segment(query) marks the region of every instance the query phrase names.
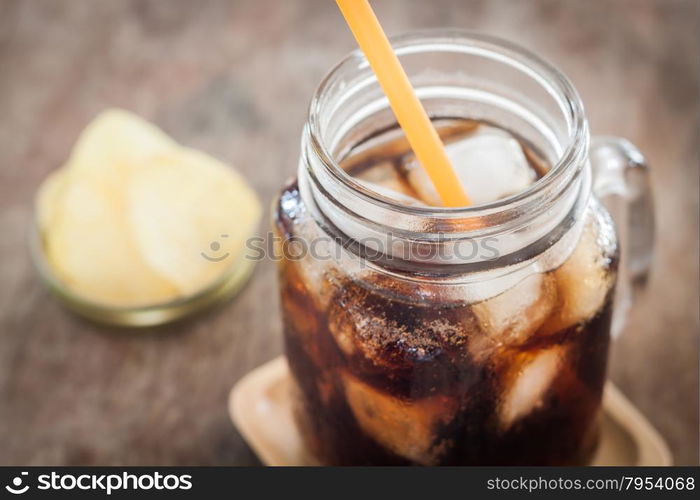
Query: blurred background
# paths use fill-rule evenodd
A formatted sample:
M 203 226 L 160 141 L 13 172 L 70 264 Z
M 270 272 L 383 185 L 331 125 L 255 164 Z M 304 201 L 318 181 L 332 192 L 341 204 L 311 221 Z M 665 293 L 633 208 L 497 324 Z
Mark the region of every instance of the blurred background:
M 228 418 L 226 404 L 230 388 L 243 374 L 282 352 L 274 262 L 261 262 L 247 287 L 232 302 L 175 325 L 139 330 L 123 330 L 91 324 L 63 310 L 43 287 L 32 267 L 27 248 L 34 194 L 42 179 L 65 161 L 80 130 L 104 107 L 124 107 L 154 122 L 181 143 L 203 150 L 239 168 L 257 190 L 267 208 L 284 181 L 295 172 L 308 102 L 318 82 L 334 63 L 354 48 L 354 42 L 332 0 L 158 1 L 0 0 L 0 465 L 259 464 Z M 613 345 L 609 371 L 614 382 L 667 438 L 677 464 L 698 464 L 698 2 L 694 0 L 413 0 L 375 0 L 372 4 L 389 35 L 432 26 L 476 29 L 517 42 L 550 60 L 570 77 L 583 97 L 593 133 L 625 136 L 641 148 L 651 164 L 658 227 L 656 256 L 647 289 L 638 300 L 623 336 Z M 261 226 L 267 229 L 269 208 Z

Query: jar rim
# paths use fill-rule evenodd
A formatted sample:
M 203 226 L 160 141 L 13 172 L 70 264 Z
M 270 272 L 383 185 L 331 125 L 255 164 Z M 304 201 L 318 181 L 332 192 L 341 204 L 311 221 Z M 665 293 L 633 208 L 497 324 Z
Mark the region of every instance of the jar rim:
M 489 55 L 530 75 L 563 105 L 568 127 L 567 143 L 562 147 L 562 153 L 548 173 L 523 191 L 507 197 L 487 203 L 463 207 L 421 206 L 410 206 L 399 203 L 364 186 L 343 170 L 335 159 L 322 139 L 320 117 L 324 111 L 322 105 L 323 97 L 339 76 L 347 68 L 368 68 L 368 63 L 359 48 L 350 53 L 331 69 L 322 80 L 314 93 L 309 109 L 307 128 L 310 145 L 326 172 L 365 201 L 382 208 L 411 215 L 435 218 L 475 218 L 484 217 L 522 206 L 537 198 L 545 191 L 560 183 L 568 184 L 567 179 L 580 170 L 588 147 L 588 128 L 582 101 L 578 93 L 568 78 L 553 65 L 527 49 L 501 38 L 473 31 L 457 29 L 431 29 L 412 32 L 390 38 L 391 43 L 398 56 L 409 54 L 434 51 L 472 53 Z M 577 170 L 572 173 L 572 167 Z

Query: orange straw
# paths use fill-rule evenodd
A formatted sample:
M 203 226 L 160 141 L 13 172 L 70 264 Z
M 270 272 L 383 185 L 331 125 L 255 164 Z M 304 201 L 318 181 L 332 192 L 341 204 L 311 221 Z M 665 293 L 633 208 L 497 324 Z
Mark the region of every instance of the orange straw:
M 376 16 L 367 0 L 336 0 L 339 7 L 348 25 L 370 65 L 415 155 L 434 185 L 444 205 L 454 207 L 468 206 L 470 201 L 446 154 L 442 141 L 413 89 Z

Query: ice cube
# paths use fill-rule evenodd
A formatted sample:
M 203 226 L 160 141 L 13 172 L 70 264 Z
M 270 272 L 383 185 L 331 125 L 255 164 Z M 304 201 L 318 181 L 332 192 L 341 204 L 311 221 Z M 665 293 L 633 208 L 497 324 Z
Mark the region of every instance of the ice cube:
M 363 170 L 355 175 L 355 180 L 365 187 L 381 195 L 403 204 L 412 205 L 424 205 L 418 198 L 416 193 L 411 187 L 392 162 L 388 161 L 384 161 Z
M 444 451 L 447 443 L 439 439 L 437 433 L 440 426 L 448 423 L 453 418 L 458 406 L 455 400 L 443 395 L 436 395 L 415 400 L 405 400 L 392 396 L 369 385 L 349 373 L 343 373 L 342 376 L 347 402 L 359 426 L 366 434 L 388 450 L 402 457 L 423 465 L 434 465 Z
M 478 328 L 475 317 L 468 308 L 442 307 L 435 305 L 421 305 L 397 298 L 420 296 L 421 290 L 389 279 L 383 280 L 377 278 L 373 284 L 376 288 L 369 289 L 370 284 L 347 283 L 340 287 L 329 307 L 328 318 L 329 329 L 341 350 L 348 356 L 360 356 L 374 365 L 386 369 L 412 370 L 417 363 L 430 362 L 450 351 L 454 356 L 466 351 L 466 338 L 472 328 Z
M 308 285 L 301 277 L 298 263 L 292 262 L 284 262 L 280 270 L 281 288 L 281 300 L 282 306 L 285 312 L 284 318 L 286 327 L 288 322 L 291 327 L 301 336 L 306 340 L 308 336 L 315 335 L 318 330 L 318 325 L 317 316 L 314 299 L 309 291 Z
M 347 312 L 345 308 L 337 302 L 334 302 L 329 311 L 329 330 L 333 336 L 340 350 L 349 356 L 355 355 L 358 351 L 355 340 L 356 332 L 356 327 L 352 317 L 352 313 Z
M 480 323 L 482 335 L 475 337 L 470 343 L 470 350 L 476 358 L 482 358 L 494 349 L 503 346 L 520 345 L 524 343 L 538 330 L 553 311 L 556 305 L 557 291 L 555 280 L 552 275 L 537 273 L 529 276 L 513 287 L 495 297 L 473 305 L 472 308 Z
M 425 204 L 419 199 L 413 196 L 406 194 L 397 189 L 387 186 L 392 186 L 391 182 L 386 186 L 381 184 L 377 184 L 357 179 L 358 182 L 368 189 L 373 191 L 376 193 L 386 197 L 401 204 L 411 206 L 425 206 Z
M 376 293 L 371 292 L 356 284 L 352 284 L 345 287 L 329 306 L 329 329 L 342 351 L 348 355 L 359 355 L 378 367 L 410 367 L 412 362 L 430 357 L 441 349 L 441 341 L 435 336 L 426 334 L 422 316 L 419 310 L 406 304 L 389 300 Z
M 446 152 L 461 182 L 474 204 L 485 204 L 512 195 L 524 190 L 536 180 L 536 175 L 529 163 L 518 140 L 502 129 L 488 126 L 480 126 L 476 131 L 463 139 L 446 144 Z M 442 204 L 433 185 L 425 172 L 412 156 L 405 166 L 407 180 L 423 201 L 429 204 L 438 206 Z
M 595 316 L 603 305 L 614 282 L 614 272 L 609 268 L 614 257 L 615 243 L 600 236 L 613 230 L 600 225 L 605 224 L 605 220 L 593 219 L 584 228 L 579 241 L 571 256 L 553 273 L 557 284 L 559 301 L 556 311 L 543 327 L 544 333 L 553 333 L 585 321 Z
M 294 237 L 275 237 L 273 242 L 274 246 L 274 255 L 278 258 L 286 257 L 282 264 L 286 273 L 290 275 L 287 279 L 297 282 L 300 289 L 297 293 L 311 295 L 319 311 L 325 311 L 334 289 L 337 259 L 341 257 L 340 248 L 335 239 L 327 235 L 316 223 L 312 217 L 305 217 L 307 208 L 301 201 L 298 190 L 284 192 L 281 197 L 280 202 L 284 215 L 276 222 L 279 235 L 294 235 Z M 303 242 L 312 243 L 305 247 Z M 291 227 L 285 227 L 288 223 Z M 286 219 L 285 223 L 281 219 Z
M 321 311 L 326 310 L 332 297 L 335 292 L 338 272 L 335 267 L 336 262 L 333 258 L 333 253 L 336 249 L 332 246 L 338 244 L 330 240 L 320 238 L 314 241 L 314 255 L 310 254 L 295 262 L 298 266 L 301 278 L 316 306 Z
M 513 363 L 505 375 L 503 393 L 499 410 L 499 418 L 502 428 L 506 429 L 510 427 L 519 419 L 526 416 L 543 404 L 546 395 L 563 364 L 566 351 L 564 347 L 557 345 L 544 350 L 521 353 L 515 359 L 506 361 Z
M 408 195 L 414 195 L 410 187 L 404 179 L 392 161 L 382 161 L 371 166 L 372 167 L 365 168 L 353 175 L 355 179 L 384 187 Z

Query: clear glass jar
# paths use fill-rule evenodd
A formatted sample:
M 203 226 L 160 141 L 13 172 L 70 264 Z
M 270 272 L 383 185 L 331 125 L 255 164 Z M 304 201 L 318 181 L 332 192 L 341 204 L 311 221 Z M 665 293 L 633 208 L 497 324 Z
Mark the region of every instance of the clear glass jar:
M 580 98 L 568 80 L 554 68 L 528 52 L 497 39 L 461 32 L 418 33 L 393 40 L 393 45 L 429 114 L 434 118 L 466 118 L 495 123 L 533 145 L 553 167 L 525 192 L 481 206 L 453 208 L 402 205 L 368 188 L 339 168 L 358 145 L 395 126 L 395 119 L 363 56 L 356 51 L 329 72 L 314 96 L 303 135 L 298 178 L 283 188 L 273 217 L 278 249 L 282 254 L 279 269 L 286 351 L 294 381 L 297 422 L 312 452 L 325 464 L 583 464 L 589 459 L 598 439 L 596 422 L 605 380 L 614 293 L 620 261 L 616 233 L 609 213 L 592 193 L 591 158 L 596 157 L 596 187 L 607 201 L 620 194 L 648 215 L 649 201 L 644 163 L 636 150 L 623 141 L 606 139 L 589 155 L 589 133 Z M 643 273 L 648 260 L 651 232 L 649 225 L 635 231 L 635 254 L 623 258 L 637 263 L 635 275 Z M 637 191 L 625 190 L 632 174 Z

